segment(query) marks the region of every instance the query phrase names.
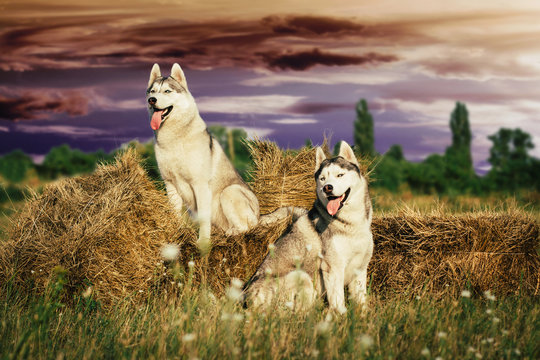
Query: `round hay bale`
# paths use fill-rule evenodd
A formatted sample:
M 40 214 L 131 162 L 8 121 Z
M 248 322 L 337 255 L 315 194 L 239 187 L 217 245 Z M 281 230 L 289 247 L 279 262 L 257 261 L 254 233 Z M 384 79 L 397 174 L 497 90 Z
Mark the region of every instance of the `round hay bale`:
M 159 250 L 162 245 L 180 237 L 192 236 L 193 230 L 174 216 L 165 196 L 155 188 L 139 164 L 139 159 L 133 150 L 128 150 L 111 165 L 100 165 L 93 174 L 66 179 L 47 185 L 41 195 L 33 194 L 9 231 L 9 240 L 3 249 L 9 249 L 8 260 L 3 260 L 2 270 L 19 288 L 29 291 L 43 292 L 47 286 L 54 268 L 59 265 L 67 271 L 67 293 L 72 294 L 92 285 L 98 298 L 107 304 L 126 298 L 141 298 L 153 282 L 153 274 L 160 259 Z

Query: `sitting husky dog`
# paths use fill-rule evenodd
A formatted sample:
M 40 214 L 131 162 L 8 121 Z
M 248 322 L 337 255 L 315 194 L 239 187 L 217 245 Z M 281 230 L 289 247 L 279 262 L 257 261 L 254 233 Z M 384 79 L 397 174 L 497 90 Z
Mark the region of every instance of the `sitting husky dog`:
M 342 141 L 339 156 L 328 160 L 321 148 L 317 148 L 315 176 L 317 198 L 312 209 L 304 215 L 298 218 L 289 231 L 280 238 L 246 285 L 246 300 L 256 306 L 270 303 L 274 299 L 297 302 L 298 306 L 310 305 L 317 296 L 326 293 L 330 308 L 341 312 L 345 312 L 345 302 L 344 287 L 348 286 L 350 298 L 360 304 L 364 305 L 366 294 L 367 268 L 373 252 L 373 243 L 371 230 L 372 210 L 367 181 L 361 174 L 357 160 L 350 146 Z
M 162 77 L 158 64 L 153 65 L 146 93 L 151 126 L 155 133 L 155 154 L 161 175 L 165 183 L 168 196 L 177 213 L 182 214 L 184 204 L 200 225 L 198 243 L 200 249 L 206 249 L 210 246 L 211 224 L 223 230 L 229 235 L 247 231 L 258 223 L 259 213 L 258 199 L 238 174 L 226 156 L 219 143 L 210 135 L 204 122 L 200 116 L 194 100 L 188 89 L 186 79 L 180 66 L 175 63 L 172 68 L 170 77 Z

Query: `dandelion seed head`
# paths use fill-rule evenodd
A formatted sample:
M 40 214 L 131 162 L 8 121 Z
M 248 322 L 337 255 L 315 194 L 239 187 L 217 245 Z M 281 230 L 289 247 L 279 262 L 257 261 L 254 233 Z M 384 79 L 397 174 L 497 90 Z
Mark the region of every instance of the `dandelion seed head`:
M 241 289 L 243 287 L 243 283 L 240 279 L 236 278 L 232 278 L 231 281 L 231 286 L 237 288 Z
M 195 265 L 194 261 L 189 261 L 188 263 L 188 267 L 191 269 L 193 269 Z
M 465 298 L 470 298 L 471 296 L 471 292 L 468 290 L 464 290 L 461 292 L 461 296 Z
M 320 321 L 316 326 L 316 330 L 318 334 L 322 335 L 327 334 L 330 330 L 330 326 L 331 326 L 330 322 L 326 321 Z
M 288 308 L 292 310 L 294 307 L 294 302 L 292 301 L 287 301 L 284 305 Z
M 496 300 L 496 297 L 492 294 L 490 290 L 486 290 L 484 293 L 484 295 L 487 300 L 494 301 Z
M 374 342 L 373 338 L 370 336 L 366 334 L 361 334 L 358 340 L 361 347 L 365 349 L 369 348 L 369 347 L 373 346 Z
M 442 338 L 446 338 L 447 337 L 447 333 L 443 331 L 441 331 L 437 333 L 437 336 L 442 339 Z
M 499 323 L 501 321 L 500 318 L 496 317 L 493 317 L 492 321 L 494 321 L 492 322 L 496 324 Z
M 486 309 L 486 314 L 490 315 L 490 313 L 491 315 L 493 311 L 491 310 L 493 309 Z
M 82 294 L 83 298 L 87 298 L 92 294 L 92 290 L 93 291 L 91 286 L 89 286 Z
M 161 248 L 161 257 L 166 261 L 174 261 L 178 258 L 180 251 L 180 249 L 178 245 L 174 244 L 164 244 Z
M 193 342 L 196 338 L 196 334 L 192 333 L 187 333 L 182 336 L 182 341 L 185 343 Z
M 241 300 L 243 295 L 242 291 L 239 288 L 235 287 L 229 287 L 228 289 L 227 287 L 226 294 L 227 298 L 231 300 L 236 302 Z
M 423 348 L 421 351 L 421 355 L 423 356 L 428 357 L 430 356 L 430 350 L 426 347 L 427 348 Z

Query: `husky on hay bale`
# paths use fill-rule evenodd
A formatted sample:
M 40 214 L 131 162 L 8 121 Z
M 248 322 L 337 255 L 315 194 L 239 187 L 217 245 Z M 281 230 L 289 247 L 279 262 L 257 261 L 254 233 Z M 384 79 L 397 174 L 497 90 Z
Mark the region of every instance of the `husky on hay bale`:
M 246 233 L 231 237 L 214 230 L 212 250 L 206 259 L 201 259 L 196 245 L 197 231 L 188 217 L 177 219 L 164 193 L 156 189 L 145 173 L 135 152 L 131 150 L 119 156 L 114 164 L 100 166 L 93 174 L 62 180 L 46 186 L 42 194 L 31 197 L 9 231 L 9 240 L 0 247 L 0 284 L 10 281 L 23 291 L 40 293 L 44 291 L 55 267 L 60 265 L 67 271 L 67 295 L 80 294 L 91 284 L 95 297 L 107 307 L 120 301 L 137 302 L 144 300 L 155 289 L 171 288 L 171 273 L 163 267 L 160 250 L 166 244 L 173 243 L 179 246 L 178 264 L 188 272 L 188 262 L 194 261 L 194 285 L 203 281 L 218 294 L 222 293 L 233 277 L 245 280 L 250 277 L 267 253 L 268 244 L 275 242 L 291 223 L 289 218 L 269 226 L 258 226 Z M 456 294 L 468 287 L 477 292 L 490 290 L 497 294 L 520 293 L 530 295 L 539 293 L 538 225 L 531 216 L 521 211 L 465 213 L 456 215 L 439 212 L 425 215 L 406 209 L 391 215 L 374 216 L 372 225 L 375 247 L 368 274 L 373 292 L 384 296 L 400 293 L 415 295 L 425 292 L 433 295 Z M 255 164 L 251 185 L 260 202 L 261 213 L 265 214 L 284 206 L 311 207 L 315 196 L 313 173 L 316 150 L 305 148 L 297 152 L 283 152 L 274 142 L 254 141 L 249 145 Z

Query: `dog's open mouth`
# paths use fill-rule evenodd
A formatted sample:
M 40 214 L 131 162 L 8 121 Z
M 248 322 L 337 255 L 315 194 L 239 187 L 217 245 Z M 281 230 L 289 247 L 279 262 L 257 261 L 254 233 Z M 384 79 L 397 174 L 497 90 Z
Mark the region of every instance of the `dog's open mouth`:
M 349 188 L 340 196 L 328 196 L 327 199 L 328 199 L 327 210 L 330 215 L 333 216 L 342 208 L 348 197 L 350 192 L 350 188 Z
M 173 106 L 172 105 L 164 109 L 160 109 L 154 108 L 154 113 L 152 114 L 151 123 L 151 128 L 155 131 L 159 129 L 162 123 L 172 110 Z

